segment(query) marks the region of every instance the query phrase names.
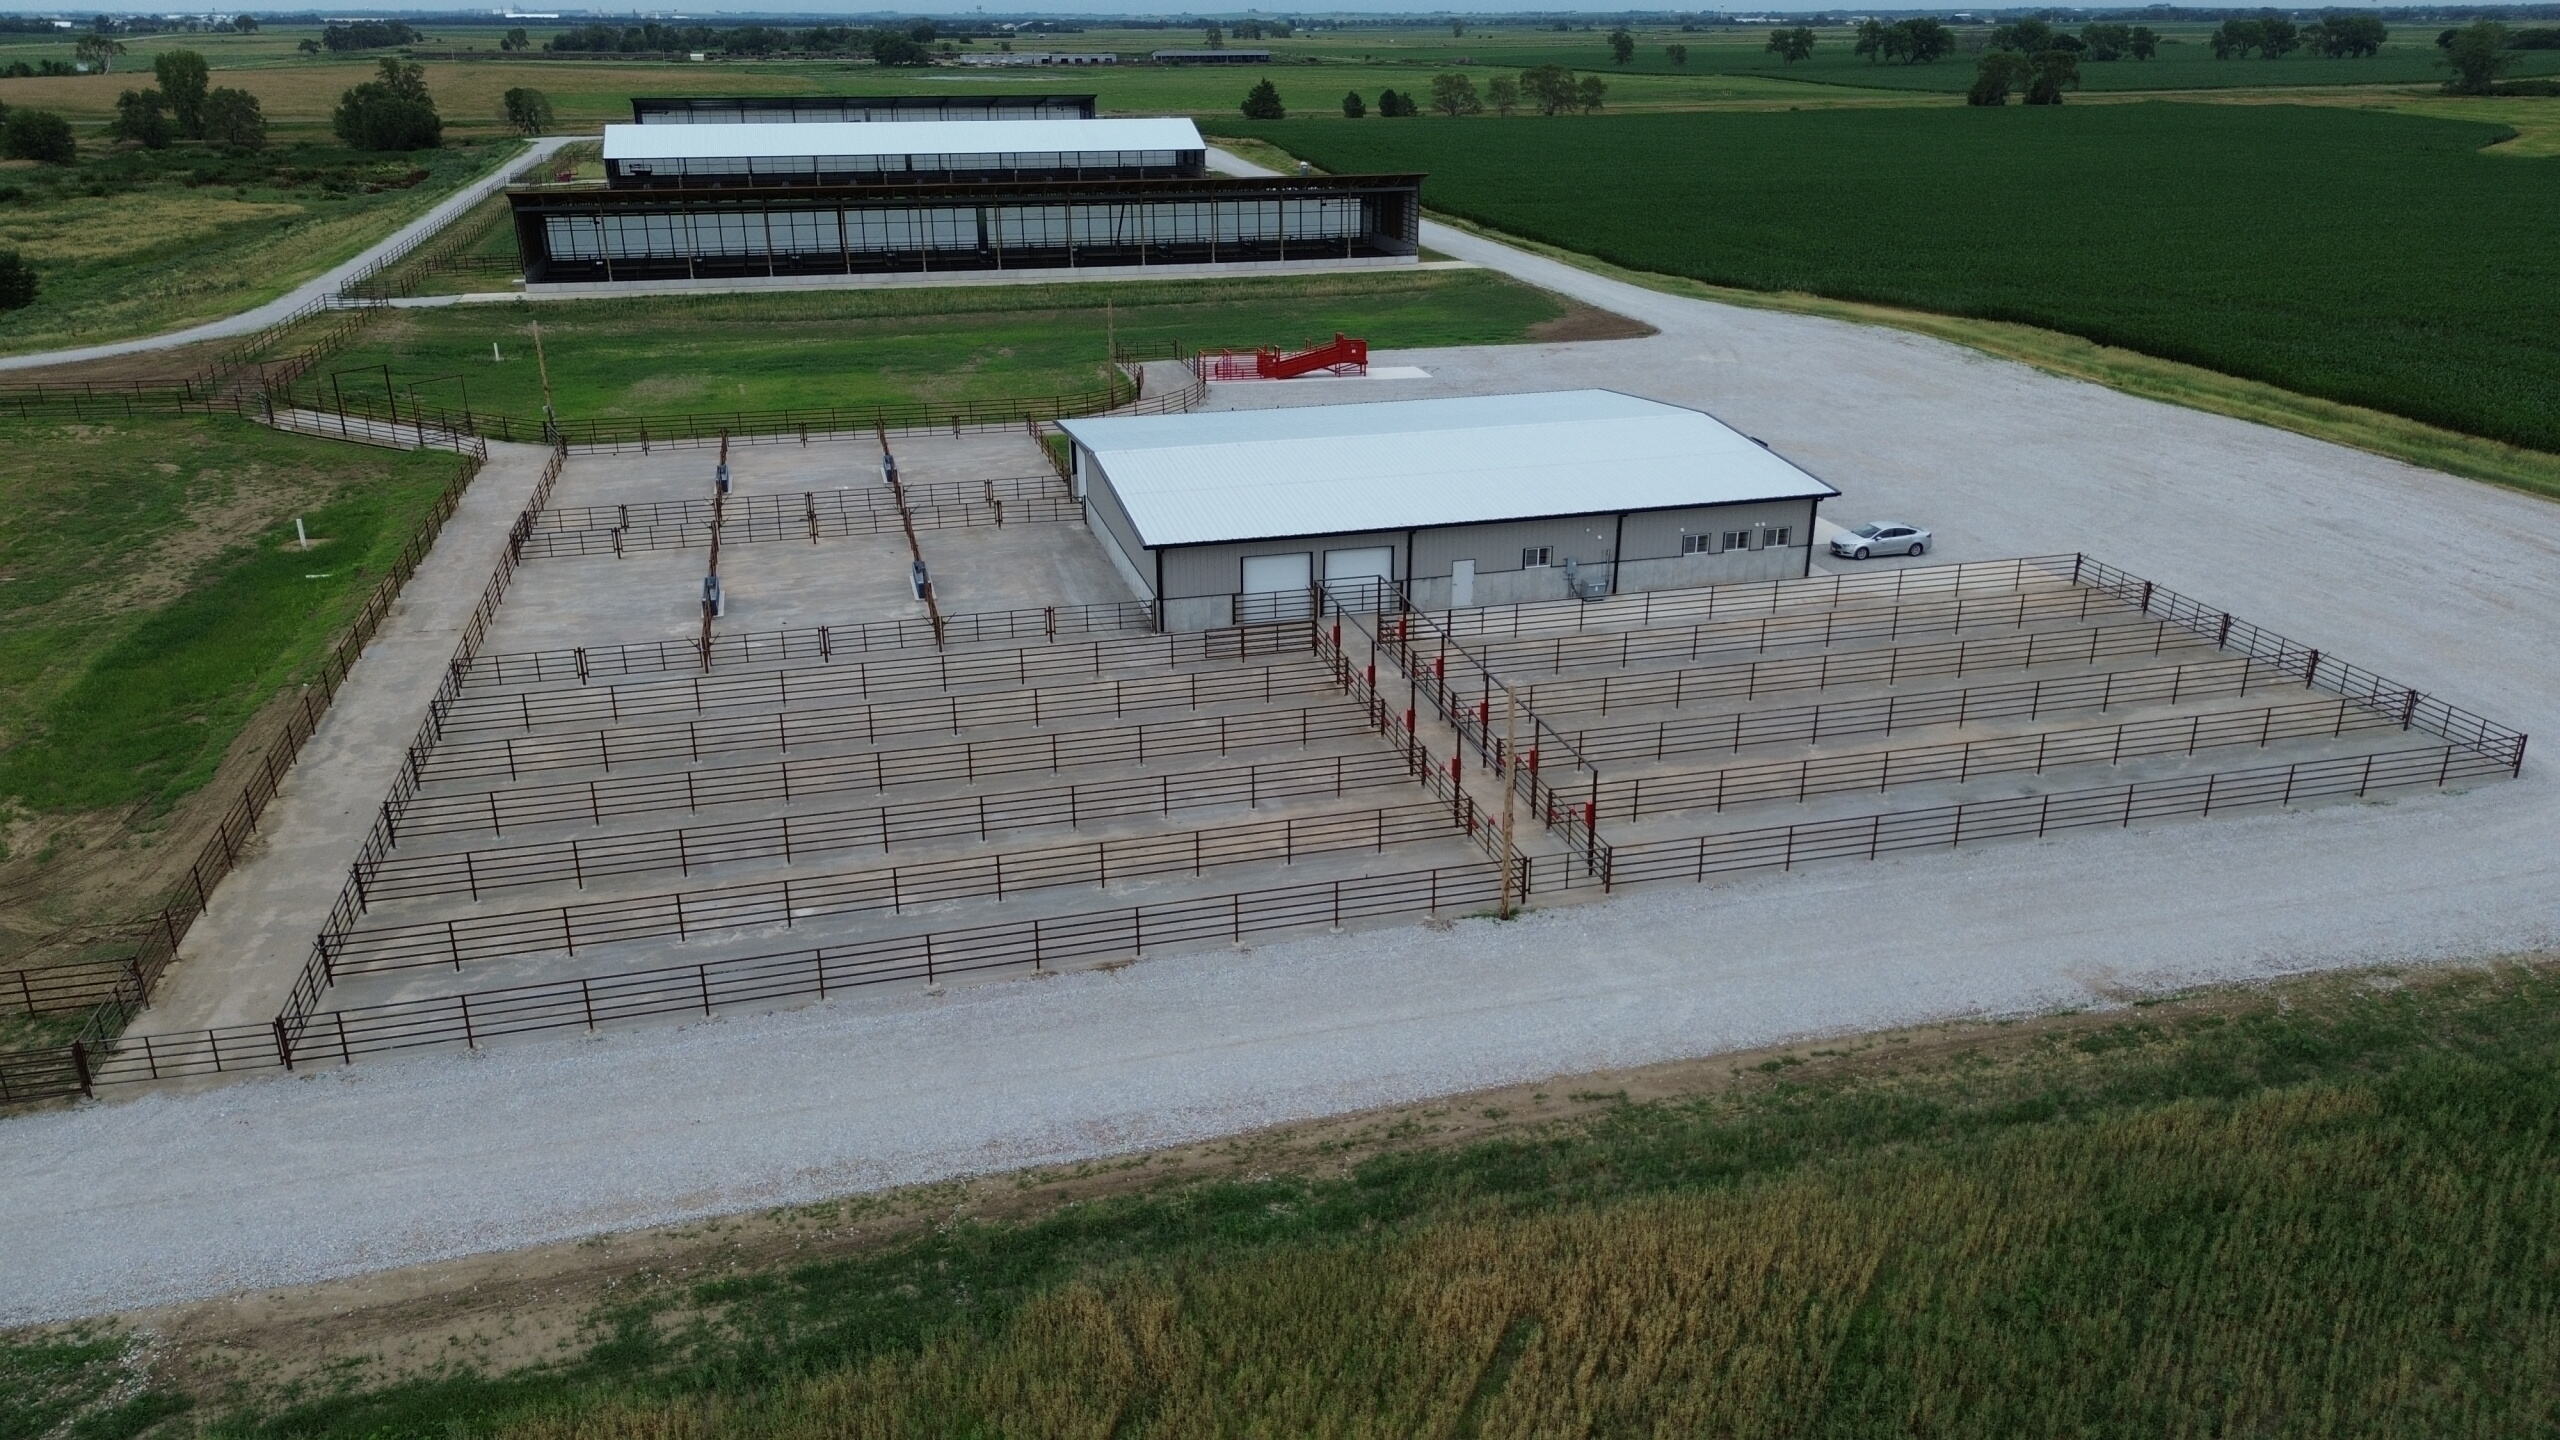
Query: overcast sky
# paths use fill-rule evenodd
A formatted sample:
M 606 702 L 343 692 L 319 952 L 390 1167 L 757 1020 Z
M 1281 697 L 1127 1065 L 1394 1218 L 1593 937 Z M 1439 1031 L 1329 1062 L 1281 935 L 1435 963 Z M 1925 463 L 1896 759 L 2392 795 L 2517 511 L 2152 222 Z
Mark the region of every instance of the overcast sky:
M 1426 14 L 1433 13 L 1488 14 L 1577 10 L 1595 14 L 1623 14 L 1626 6 L 1579 6 L 1547 0 L 1495 0 L 1454 9 L 1446 0 L 1336 0 L 1323 12 L 1295 12 L 1278 8 L 1252 10 L 1205 3 L 1195 9 L 1140 10 L 1123 0 L 1054 0 L 1039 12 L 1063 18 L 1143 14 L 1209 14 L 1220 15 L 1320 13 Z M 621 9 L 580 16 L 577 11 L 540 0 L 527 0 L 514 8 L 601 20 L 721 16 L 743 12 L 778 13 L 774 3 L 700 4 L 686 6 L 681 12 Z M 942 2 L 900 8 L 895 13 L 936 17 L 980 13 L 1019 15 L 1021 10 Z M 1780 3 L 1733 7 L 1724 13 L 1754 14 L 1855 8 L 1838 5 Z M 484 4 L 438 4 L 429 2 L 396 6 L 398 10 L 464 14 L 494 14 L 495 7 Z M 96 10 L 72 10 L 0 0 L 0 14 L 92 15 Z M 396 7 L 374 0 L 373 4 L 353 4 L 327 13 L 347 15 L 382 12 Z M 813 8 L 786 12 L 807 19 L 844 17 L 846 9 Z M 2379 9 L 2376 0 L 2337 0 L 2316 8 Z M 1888 0 L 1874 8 L 1896 11 L 1917 9 L 1911 0 Z M 178 13 L 122 7 L 106 13 Z M 1979 8 L 2008 8 L 1999 0 L 1990 0 Z M 2075 7 L 2121 9 L 2126 5 Z M 1959 3 L 1948 10 L 1970 8 Z M 246 7 L 256 14 L 254 0 Z

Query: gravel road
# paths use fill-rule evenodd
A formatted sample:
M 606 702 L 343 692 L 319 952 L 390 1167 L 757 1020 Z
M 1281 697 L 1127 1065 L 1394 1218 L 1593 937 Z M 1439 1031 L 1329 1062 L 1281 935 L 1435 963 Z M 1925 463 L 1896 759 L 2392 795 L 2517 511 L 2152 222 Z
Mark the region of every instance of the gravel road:
M 2560 825 L 2548 763 L 2475 791 L 2002 846 L 1633 895 L 1509 924 L 1380 930 L 1144 963 L 1121 972 L 853 1001 L 673 1030 L 527 1044 L 468 1060 L 438 1055 L 0 1120 L 0 1211 L 8 1233 L 0 1321 L 29 1321 L 322 1277 L 907 1182 L 1094 1156 L 1469 1088 L 1944 1017 L 2108 1004 L 2145 991 L 2351 965 L 2471 958 L 2560 942 Z M 1941 560 L 2082 549 L 2531 732 L 2560 729 L 2560 510 L 2535 500 L 2279 432 L 2116 395 L 1898 332 L 1659 296 L 1430 226 L 1428 244 L 1652 321 L 1663 334 L 1643 341 L 1381 355 L 1435 378 L 1244 393 L 1255 404 L 1599 384 L 1705 406 L 1842 486 L 1833 518 L 1904 517 L 1938 530 Z M 1842 926 L 1850 910 L 1891 924 Z

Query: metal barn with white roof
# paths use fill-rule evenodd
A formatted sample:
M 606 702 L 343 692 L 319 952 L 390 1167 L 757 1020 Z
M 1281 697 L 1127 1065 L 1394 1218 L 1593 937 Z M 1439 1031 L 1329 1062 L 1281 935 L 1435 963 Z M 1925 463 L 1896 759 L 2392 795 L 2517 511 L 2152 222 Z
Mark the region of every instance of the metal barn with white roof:
M 1162 629 L 1193 629 L 1305 614 L 1313 584 L 1351 593 L 1401 585 L 1417 607 L 1440 609 L 1808 574 L 1816 508 L 1837 490 L 1704 412 L 1604 390 L 1575 391 L 1060 421 L 1072 441 L 1071 474 L 1092 528 L 1135 591 L 1156 603 Z

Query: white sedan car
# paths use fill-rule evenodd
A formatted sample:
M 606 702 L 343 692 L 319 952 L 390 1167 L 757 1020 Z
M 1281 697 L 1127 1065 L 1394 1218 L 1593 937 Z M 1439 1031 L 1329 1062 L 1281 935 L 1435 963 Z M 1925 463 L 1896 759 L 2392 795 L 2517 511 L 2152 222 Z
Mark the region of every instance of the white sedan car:
M 1901 554 L 1916 557 L 1924 555 L 1933 533 L 1924 529 L 1896 523 L 1870 523 L 1841 531 L 1832 538 L 1830 545 L 1834 555 L 1861 560 L 1869 559 L 1871 555 Z

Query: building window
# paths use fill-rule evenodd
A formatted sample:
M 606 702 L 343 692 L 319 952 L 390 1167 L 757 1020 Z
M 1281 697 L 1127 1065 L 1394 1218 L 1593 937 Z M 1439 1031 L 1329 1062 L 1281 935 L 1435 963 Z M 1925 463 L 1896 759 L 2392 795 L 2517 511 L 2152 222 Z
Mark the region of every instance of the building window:
M 1721 550 L 1728 551 L 1748 550 L 1749 546 L 1749 531 L 1723 531 Z
M 1681 541 L 1681 555 L 1686 556 L 1713 553 L 1712 535 L 1683 535 Z
M 1521 553 L 1521 569 L 1545 568 L 1553 564 L 1553 547 L 1546 546 L 1524 547 Z
M 1768 545 L 1772 548 L 1786 548 L 1790 545 L 1791 533 L 1791 527 L 1780 527 L 1772 529 L 1769 533 Z

